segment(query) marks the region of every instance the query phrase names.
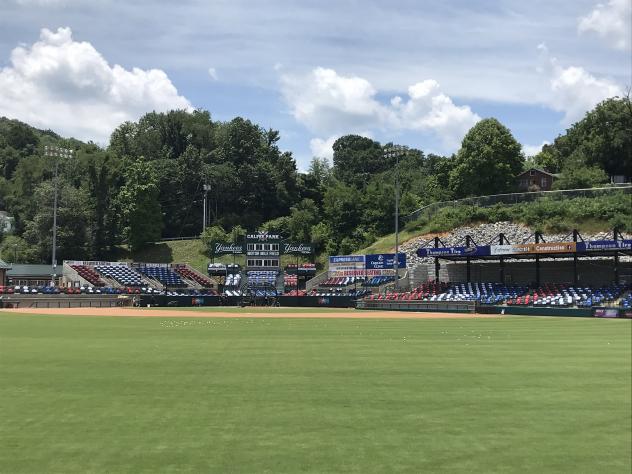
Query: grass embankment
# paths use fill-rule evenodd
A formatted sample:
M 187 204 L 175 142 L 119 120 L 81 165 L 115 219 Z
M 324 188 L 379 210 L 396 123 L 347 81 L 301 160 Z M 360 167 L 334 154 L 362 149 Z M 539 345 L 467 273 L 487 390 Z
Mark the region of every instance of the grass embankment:
M 485 208 L 461 205 L 443 208 L 431 217 L 424 217 L 405 224 L 400 234 L 400 243 L 421 235 L 446 232 L 464 225 L 505 221 L 524 224 L 534 229 L 547 233 L 563 233 L 577 229 L 581 232 L 591 233 L 603 231 L 611 232 L 614 226 L 618 226 L 622 231 L 632 232 L 632 194 L 619 193 L 587 198 L 582 197 L 565 199 L 544 198 L 533 202 L 509 205 L 501 204 Z M 356 253 L 380 253 L 393 252 L 395 245 L 395 234 L 390 234 L 380 238 L 373 244 Z
M 290 472 L 580 472 L 629 473 L 631 468 L 631 357 L 629 320 L 515 317 L 490 320 L 384 320 L 97 318 L 0 315 L 0 472 L 22 473 L 127 472 Z

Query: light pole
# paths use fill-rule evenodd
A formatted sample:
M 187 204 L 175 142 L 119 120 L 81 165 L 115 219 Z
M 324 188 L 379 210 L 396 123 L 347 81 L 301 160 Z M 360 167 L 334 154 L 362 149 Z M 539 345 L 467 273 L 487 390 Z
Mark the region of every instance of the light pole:
M 57 217 L 58 191 L 58 176 L 59 160 L 62 158 L 70 158 L 73 154 L 73 150 L 66 148 L 55 146 L 45 146 L 44 155 L 55 159 L 54 184 L 53 224 L 51 268 L 52 266 L 51 278 L 51 286 L 55 286 L 56 272 L 57 263 L 56 258 Z
M 395 291 L 397 292 L 399 288 L 398 281 L 398 272 L 399 262 L 398 258 L 399 254 L 399 184 L 400 186 L 399 177 L 399 158 L 406 153 L 407 148 L 399 145 L 392 145 L 385 148 L 384 155 L 386 158 L 390 158 L 394 157 L 396 159 L 395 172 L 395 252 L 393 265 L 395 274 Z
M 208 225 L 207 220 L 207 196 L 209 190 L 210 192 L 211 188 L 212 187 L 208 184 L 204 184 L 203 187 L 204 192 L 203 209 L 203 232 Z

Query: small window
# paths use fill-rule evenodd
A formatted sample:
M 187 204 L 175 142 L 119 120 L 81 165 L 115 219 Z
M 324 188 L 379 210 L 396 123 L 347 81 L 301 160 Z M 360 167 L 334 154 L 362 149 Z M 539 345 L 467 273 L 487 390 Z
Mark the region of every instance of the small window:
M 535 176 L 536 172 L 535 170 L 530 170 L 529 173 L 530 176 Z
M 542 178 L 541 181 L 541 187 L 543 188 L 547 187 L 548 183 L 548 182 L 547 178 Z

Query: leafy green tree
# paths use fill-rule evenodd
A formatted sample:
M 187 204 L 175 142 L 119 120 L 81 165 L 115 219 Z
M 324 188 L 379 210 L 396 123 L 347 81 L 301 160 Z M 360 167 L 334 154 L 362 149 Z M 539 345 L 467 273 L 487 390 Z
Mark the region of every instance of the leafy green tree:
M 456 156 L 455 164 L 450 174 L 450 186 L 456 195 L 461 197 L 500 193 L 510 191 L 514 184 L 514 177 L 521 171 L 524 157 L 521 151 L 521 145 L 515 140 L 510 131 L 494 118 L 488 118 L 480 121 L 467 133 L 463 140 L 462 145 Z
M 57 249 L 56 258 L 60 261 L 64 259 L 83 259 L 88 257 L 90 247 L 89 222 L 90 214 L 87 204 L 89 197 L 85 190 L 77 189 L 60 179 L 58 195 L 57 222 Z M 51 181 L 40 183 L 36 188 L 33 197 L 39 204 L 37 211 L 31 220 L 27 221 L 23 235 L 26 242 L 35 249 L 38 261 L 49 262 L 51 257 L 53 218 L 54 186 Z
M 243 242 L 247 233 L 246 229 L 239 225 L 236 225 L 232 227 L 230 234 L 230 238 L 231 242 L 237 243 L 238 242 Z
M 385 157 L 381 146 L 378 142 L 368 138 L 356 135 L 346 135 L 336 140 L 333 145 L 333 161 L 334 165 L 333 169 L 335 177 L 347 185 L 361 188 L 367 185 L 372 175 L 379 173 L 393 167 L 394 163 L 394 158 Z
M 604 170 L 597 166 L 580 166 L 569 166 L 563 170 L 559 179 L 556 180 L 553 185 L 554 189 L 569 189 L 588 188 L 608 182 L 608 177 L 604 171 Z
M 214 243 L 218 242 L 221 243 L 229 243 L 231 240 L 230 236 L 226 233 L 225 229 L 220 225 L 213 225 L 208 227 L 201 233 L 200 237 L 206 251 L 206 255 L 213 258 L 214 248 Z
M 290 209 L 291 211 L 288 225 L 289 229 L 289 236 L 292 240 L 300 242 L 310 242 L 312 238 L 311 231 L 313 226 L 315 226 L 320 220 L 320 213 L 318 207 L 314 201 L 310 199 L 304 199 Z
M 311 233 L 310 231 L 312 241 L 314 246 L 314 251 L 318 254 L 325 251 L 329 248 L 332 251 L 328 254 L 333 254 L 336 250 L 335 245 L 332 238 L 332 231 L 329 225 L 325 222 L 322 221 L 311 227 Z M 332 246 L 334 246 L 333 251 Z
M 553 144 L 544 146 L 542 151 L 534 158 L 537 165 L 555 173 L 567 168 L 569 163 L 578 163 L 578 157 L 583 158 L 582 166 L 589 167 L 597 166 L 604 170 L 607 176 L 619 175 L 632 176 L 632 104 L 629 96 L 606 99 L 586 114 L 584 118 L 570 127 L 565 134 L 558 136 Z
M 268 231 L 269 233 L 278 234 L 282 237 L 287 238 L 290 234 L 290 216 L 283 216 L 278 218 L 270 220 L 264 223 L 260 226 L 262 230 Z
M 159 190 L 156 172 L 151 164 L 143 161 L 133 161 L 125 168 L 125 184 L 121 189 L 117 199 L 122 213 L 123 232 L 132 252 L 136 252 L 150 243 L 160 239 L 163 225 L 162 216 L 159 200 Z
M 39 261 L 37 249 L 30 245 L 22 237 L 12 235 L 5 236 L 0 245 L 0 258 L 6 262 L 17 263 L 38 263 Z
M 346 236 L 351 235 L 356 227 L 361 223 L 362 211 L 362 196 L 359 190 L 354 187 L 348 186 L 340 182 L 336 182 L 327 190 L 324 198 L 323 209 L 324 216 L 332 231 L 332 238 L 340 241 Z
M 16 120 L 14 120 L 9 123 L 8 132 L 6 135 L 6 144 L 14 149 L 28 151 L 32 153 L 39 142 L 38 138 L 31 127 L 23 123 Z

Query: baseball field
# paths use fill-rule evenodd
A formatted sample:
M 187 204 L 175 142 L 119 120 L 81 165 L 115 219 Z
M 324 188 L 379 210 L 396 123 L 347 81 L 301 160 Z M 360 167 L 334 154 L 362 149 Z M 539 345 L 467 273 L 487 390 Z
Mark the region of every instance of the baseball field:
M 33 314 L 12 311 L 0 312 L 0 473 L 238 472 L 249 473 L 346 472 L 518 472 L 629 473 L 632 467 L 631 354 L 632 320 L 501 316 L 483 318 L 472 316 L 411 318 L 411 314 L 289 309 L 259 310 L 135 310 L 104 315 L 107 310 L 70 314 Z

